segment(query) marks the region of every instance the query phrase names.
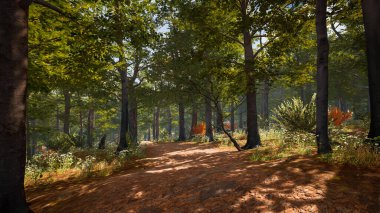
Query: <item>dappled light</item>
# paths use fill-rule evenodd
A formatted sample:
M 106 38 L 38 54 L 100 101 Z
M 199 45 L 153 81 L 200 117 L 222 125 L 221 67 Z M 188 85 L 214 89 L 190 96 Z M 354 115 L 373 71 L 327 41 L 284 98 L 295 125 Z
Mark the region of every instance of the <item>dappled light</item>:
M 201 212 L 218 211 L 226 212 L 281 211 L 287 210 L 292 211 L 324 212 L 328 209 L 332 211 L 374 211 L 379 208 L 378 199 L 379 188 L 376 183 L 380 180 L 377 170 L 369 170 L 363 171 L 356 168 L 332 166 L 321 162 L 315 157 L 295 157 L 265 162 L 251 163 L 249 159 L 250 152 L 241 153 L 234 152 L 232 148 L 221 149 L 213 145 L 189 143 L 170 143 L 157 145 L 153 144 L 147 146 L 147 158 L 139 160 L 142 167 L 134 169 L 103 179 L 61 187 L 52 185 L 47 189 L 39 189 L 28 191 L 28 197 L 32 208 L 38 212 L 98 212 L 103 211 L 122 212 L 126 211 L 137 212 L 143 211 L 148 208 L 152 211 L 161 212 L 179 210 L 187 212 L 196 209 Z M 363 198 L 367 199 L 365 205 L 361 202 Z

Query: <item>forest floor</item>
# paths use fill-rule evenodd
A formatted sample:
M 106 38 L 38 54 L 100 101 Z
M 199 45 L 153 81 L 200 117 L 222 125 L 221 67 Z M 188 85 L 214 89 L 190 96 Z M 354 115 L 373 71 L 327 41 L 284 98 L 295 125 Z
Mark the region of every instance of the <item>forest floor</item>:
M 75 183 L 64 182 L 27 190 L 28 201 L 32 210 L 36 212 L 68 212 L 72 213 L 77 212 L 135 212 L 144 213 L 167 212 L 299 212 L 380 212 L 380 169 L 361 169 L 329 165 L 320 161 L 315 157 L 308 157 L 296 156 L 284 159 L 264 162 L 253 162 L 249 160 L 250 151 L 238 152 L 231 148 L 221 148 L 211 144 L 179 143 L 164 143 L 162 144 L 148 144 L 146 150 L 146 158 L 138 160 L 134 167 L 108 177 L 97 178 Z

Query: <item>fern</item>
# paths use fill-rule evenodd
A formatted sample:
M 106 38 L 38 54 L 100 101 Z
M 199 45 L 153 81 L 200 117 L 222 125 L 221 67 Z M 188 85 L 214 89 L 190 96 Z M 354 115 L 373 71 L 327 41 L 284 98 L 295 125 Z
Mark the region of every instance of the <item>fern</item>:
M 316 105 L 315 103 L 316 95 L 314 94 L 310 102 L 306 104 L 298 97 L 295 97 L 282 103 L 276 108 L 272 111 L 273 117 L 272 115 L 272 120 L 281 128 L 291 132 L 312 132 L 315 130 L 316 122 Z

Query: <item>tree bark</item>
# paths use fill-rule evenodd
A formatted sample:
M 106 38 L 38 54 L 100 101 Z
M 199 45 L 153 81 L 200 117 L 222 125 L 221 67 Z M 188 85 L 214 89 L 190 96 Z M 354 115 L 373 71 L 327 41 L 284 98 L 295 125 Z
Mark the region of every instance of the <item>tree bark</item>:
M 119 152 L 127 148 L 128 146 L 127 140 L 128 128 L 128 91 L 127 86 L 128 84 L 126 71 L 123 69 L 124 70 L 119 70 L 119 72 L 121 76 L 121 87 L 122 85 L 121 92 L 122 99 L 121 104 L 121 115 L 120 134 L 120 138 L 118 146 L 116 151 Z
M 178 140 L 180 141 L 184 141 L 186 140 L 185 127 L 185 108 L 183 103 L 181 101 L 178 105 L 179 113 L 179 136 Z
M 369 86 L 370 108 L 370 114 L 371 120 L 369 133 L 367 138 L 374 138 L 380 136 L 380 30 L 379 26 L 380 20 L 380 1 L 376 0 L 362 0 L 362 6 L 364 21 L 365 34 L 367 45 L 367 54 L 368 74 Z
M 212 141 L 214 141 L 213 135 L 212 120 L 212 108 L 211 101 L 207 98 L 205 98 L 205 115 L 206 131 L 206 135 L 209 139 L 210 143 Z
M 88 115 L 87 130 L 87 144 L 86 144 L 88 148 L 92 148 L 93 146 L 93 137 L 94 121 L 94 109 L 90 108 L 88 111 Z
M 235 107 L 234 103 L 231 104 L 230 113 L 230 131 L 233 132 L 235 131 Z
M 197 124 L 198 116 L 197 107 L 195 103 L 194 103 L 192 107 L 192 118 L 191 127 L 190 134 L 190 138 L 193 137 L 194 137 L 194 133 L 193 131 Z
M 246 144 L 241 148 L 246 149 L 251 149 L 256 147 L 260 145 L 260 138 L 258 128 L 257 102 L 256 97 L 256 84 L 254 76 L 255 75 L 254 70 L 254 56 L 252 46 L 252 39 L 250 33 L 248 29 L 243 29 L 244 43 L 244 54 L 245 58 L 244 69 L 247 79 L 247 91 L 246 95 L 247 99 L 246 98 L 247 104 L 247 140 Z
M 317 41 L 317 47 L 318 51 L 317 58 L 317 93 L 316 104 L 317 108 L 316 117 L 316 140 L 319 154 L 332 152 L 331 147 L 329 142 L 328 133 L 328 67 L 329 45 L 327 31 L 326 22 L 327 0 L 317 0 L 316 5 L 316 19 Z
M 63 131 L 64 133 L 69 135 L 70 133 L 70 120 L 71 102 L 71 94 L 67 91 L 66 90 L 63 92 L 64 96 L 64 104 L 65 102 L 64 111 L 64 116 Z
M 0 3 L 0 119 L 0 208 L 0 212 L 28 212 L 24 187 L 24 179 L 26 155 L 26 95 L 28 60 L 28 8 L 27 1 L 15 0 L 2 0 Z

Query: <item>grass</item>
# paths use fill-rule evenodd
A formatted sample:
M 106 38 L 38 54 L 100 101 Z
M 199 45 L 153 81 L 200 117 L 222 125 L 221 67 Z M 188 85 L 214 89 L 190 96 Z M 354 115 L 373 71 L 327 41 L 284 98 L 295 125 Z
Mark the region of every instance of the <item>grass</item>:
M 99 177 L 108 176 L 129 166 L 135 162 L 138 159 L 144 157 L 144 150 L 140 147 L 131 147 L 130 149 L 120 152 L 118 156 L 114 153 L 115 147 L 109 147 L 105 150 L 89 149 L 81 149 L 73 150 L 73 152 L 62 154 L 50 152 L 34 156 L 32 160 L 28 162 L 26 169 L 25 180 L 25 186 L 29 187 L 34 186 L 61 181 L 74 180 L 81 180 L 93 177 Z
M 251 150 L 252 154 L 250 160 L 258 162 L 274 160 L 294 156 L 317 156 L 321 161 L 336 165 L 348 165 L 365 168 L 378 167 L 380 166 L 380 154 L 374 150 L 371 146 L 363 143 L 365 139 L 365 135 L 363 130 L 359 131 L 357 126 L 349 125 L 345 126 L 337 127 L 330 127 L 330 139 L 332 143 L 333 153 L 321 155 L 317 155 L 315 136 L 309 133 L 287 132 L 273 128 L 269 130 L 260 130 L 260 135 L 262 143 L 262 146 L 255 149 Z M 215 136 L 221 146 L 232 146 L 227 137 L 222 134 L 218 134 Z M 245 145 L 246 136 L 244 132 L 238 132 L 233 135 L 241 145 Z

